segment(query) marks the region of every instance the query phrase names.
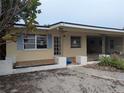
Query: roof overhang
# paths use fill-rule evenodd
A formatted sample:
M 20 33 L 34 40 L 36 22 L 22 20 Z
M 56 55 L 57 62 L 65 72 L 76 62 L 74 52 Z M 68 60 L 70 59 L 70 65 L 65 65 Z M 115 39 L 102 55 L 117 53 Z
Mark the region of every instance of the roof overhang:
M 124 29 L 113 28 L 103 27 L 95 26 L 87 25 L 79 24 L 64 22 L 60 22 L 47 26 L 37 26 L 36 25 L 37 29 L 48 30 L 56 29 L 60 27 L 64 27 L 62 28 L 66 27 L 70 28 L 69 27 L 71 28 L 80 29 L 86 29 L 96 31 L 94 30 L 100 31 L 111 32 L 124 33 Z M 15 25 L 15 27 L 20 28 L 25 28 L 25 25 L 21 25 L 23 24 L 19 25 Z

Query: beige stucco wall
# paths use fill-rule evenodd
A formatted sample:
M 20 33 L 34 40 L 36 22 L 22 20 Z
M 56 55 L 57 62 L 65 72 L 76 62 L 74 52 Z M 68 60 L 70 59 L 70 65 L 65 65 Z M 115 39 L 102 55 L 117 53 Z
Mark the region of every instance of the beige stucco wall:
M 10 42 L 8 43 L 6 49 L 7 47 L 7 53 L 6 57 L 10 58 L 14 58 L 15 56 L 17 62 L 18 61 L 22 61 L 37 60 L 48 59 L 52 59 L 53 57 L 53 49 L 52 48 L 48 49 L 44 49 L 34 50 L 17 50 L 17 49 L 16 45 L 17 47 L 16 43 L 12 42 L 14 43 L 11 42 L 10 44 Z
M 86 56 L 87 54 L 86 44 L 87 46 L 86 42 L 87 44 L 86 39 L 86 34 L 79 32 L 66 32 L 64 35 L 63 40 L 62 38 L 63 47 L 62 45 L 62 50 L 63 56 L 71 57 L 78 56 Z M 80 36 L 81 38 L 81 48 L 71 48 L 71 39 L 70 41 L 71 36 Z
M 123 47 L 124 49 L 123 38 L 121 37 L 108 37 L 107 41 L 108 39 L 107 47 L 106 48 L 107 52 L 111 53 L 115 51 L 123 52 L 124 53 L 123 49 L 124 51 Z M 111 49 L 110 46 L 110 40 L 114 40 L 114 49 Z
M 6 51 L 7 49 L 7 53 L 6 57 L 11 58 L 15 57 L 17 59 L 15 60 L 19 62 L 24 61 L 37 60 L 48 59 L 52 59 L 54 57 L 53 52 L 53 48 L 54 47 L 45 49 L 33 50 L 17 50 L 17 46 L 16 42 L 8 42 L 7 44 Z M 47 32 L 42 31 L 44 32 L 39 32 L 36 34 L 46 34 L 46 35 L 50 32 L 45 31 Z
M 53 52 L 53 47 L 51 48 L 44 49 L 32 50 L 17 50 L 16 53 L 16 60 L 19 61 L 23 61 L 36 60 L 48 59 L 52 59 L 54 57 Z M 43 32 L 39 34 L 46 34 L 47 36 L 48 32 L 44 33 L 46 32 Z M 53 39 L 52 40 L 53 42 Z M 53 46 L 53 43 L 52 44 Z
M 53 54 L 52 49 L 46 49 L 44 50 L 30 50 L 18 51 L 16 52 L 17 56 L 16 54 L 16 60 L 19 61 L 23 61 L 36 60 L 48 59 L 52 59 L 53 58 Z
M 11 41 L 7 42 L 6 43 L 6 57 L 8 58 L 12 58 L 16 57 L 16 43 L 14 42 L 9 42 Z
M 62 52 L 62 56 L 70 57 L 81 56 L 87 56 L 87 35 L 89 35 L 89 33 L 87 33 L 79 31 L 80 32 L 76 31 L 65 31 L 67 30 L 63 31 L 65 32 L 59 33 L 59 37 L 60 35 L 62 39 L 62 48 L 61 46 Z M 54 58 L 54 41 L 53 37 L 58 35 L 58 32 L 54 31 L 42 31 L 41 33 L 41 31 L 36 34 L 46 34 L 51 33 L 52 35 L 52 48 L 47 49 L 33 50 L 17 50 L 17 46 L 15 42 L 11 43 L 7 43 L 7 57 L 15 57 L 16 59 L 16 61 L 26 61 L 35 60 L 50 59 Z M 81 36 L 81 48 L 71 48 L 71 39 L 70 41 L 71 36 Z M 117 41 L 118 45 L 121 45 L 123 44 L 123 49 L 122 46 L 121 47 L 122 50 L 119 50 L 124 52 L 124 37 L 123 39 L 123 43 L 119 43 L 121 40 L 119 40 Z M 94 35 L 92 34 L 90 33 L 90 35 Z
M 17 59 L 15 60 L 19 62 L 23 61 L 36 60 L 48 59 L 52 59 L 54 56 L 54 43 L 53 39 L 54 41 L 53 37 L 56 36 L 58 36 L 58 33 L 54 31 L 51 32 L 53 33 L 49 32 L 43 32 L 40 34 L 46 34 L 51 33 L 52 35 L 52 48 L 47 49 L 33 50 L 17 50 L 17 46 L 16 43 L 12 42 L 14 43 L 8 43 L 7 46 L 7 57 L 14 57 Z M 66 32 L 68 33 L 63 33 L 59 34 L 62 38 L 62 56 L 72 57 L 75 56 L 82 56 L 80 55 L 86 56 L 86 34 L 81 33 L 79 32 L 80 33 L 70 32 Z M 81 36 L 81 48 L 71 48 L 70 45 L 71 47 L 70 42 L 71 44 L 70 38 L 72 36 Z

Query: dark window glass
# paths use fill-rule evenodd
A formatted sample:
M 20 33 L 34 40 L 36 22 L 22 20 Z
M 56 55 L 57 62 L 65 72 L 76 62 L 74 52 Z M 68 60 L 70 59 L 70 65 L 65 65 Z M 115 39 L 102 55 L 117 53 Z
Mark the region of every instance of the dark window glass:
M 34 49 L 35 47 L 35 35 L 25 35 L 24 38 L 24 49 Z
M 24 49 L 38 49 L 47 48 L 47 36 L 45 35 L 34 35 L 28 34 L 30 35 L 25 35 L 24 38 Z
M 110 40 L 110 49 L 114 49 L 114 40 Z
M 37 36 L 37 48 L 39 49 L 43 48 L 47 48 L 47 36 Z
M 72 36 L 71 39 L 71 48 L 81 48 L 81 37 L 77 36 Z

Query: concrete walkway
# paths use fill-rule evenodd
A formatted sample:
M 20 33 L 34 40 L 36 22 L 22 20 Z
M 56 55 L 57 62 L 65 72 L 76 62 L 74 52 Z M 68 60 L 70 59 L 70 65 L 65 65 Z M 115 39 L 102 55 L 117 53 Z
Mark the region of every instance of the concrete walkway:
M 90 68 L 80 67 L 82 66 L 78 67 L 71 67 L 70 69 L 77 72 L 86 74 L 98 77 L 106 79 L 118 80 L 121 81 L 119 80 L 124 81 L 124 73 L 120 72 L 115 72 L 103 71 Z

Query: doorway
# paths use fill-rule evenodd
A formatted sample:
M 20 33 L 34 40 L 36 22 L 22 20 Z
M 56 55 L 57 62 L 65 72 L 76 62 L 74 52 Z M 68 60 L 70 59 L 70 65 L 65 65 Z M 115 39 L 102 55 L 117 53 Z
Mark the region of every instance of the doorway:
M 100 53 L 101 55 L 102 51 L 102 37 L 94 36 L 88 36 L 87 39 L 87 49 L 88 61 L 97 61 L 99 56 Z
M 54 55 L 56 56 L 60 56 L 61 54 L 61 37 L 57 36 L 54 36 Z

